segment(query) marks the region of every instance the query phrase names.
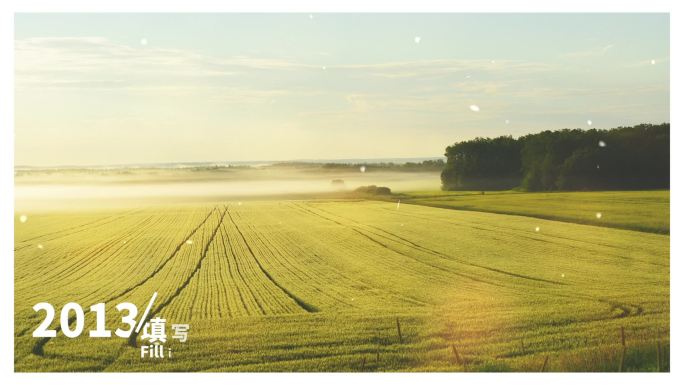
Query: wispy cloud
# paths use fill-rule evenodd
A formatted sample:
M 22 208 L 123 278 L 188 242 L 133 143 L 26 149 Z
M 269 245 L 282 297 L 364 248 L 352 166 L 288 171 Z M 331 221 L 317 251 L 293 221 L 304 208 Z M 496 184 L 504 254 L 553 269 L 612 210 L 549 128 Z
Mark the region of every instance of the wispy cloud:
M 223 58 L 210 57 L 185 50 L 154 48 L 147 46 L 133 46 L 121 44 L 99 37 L 42 37 L 17 40 L 15 43 L 17 87 L 30 86 L 71 87 L 101 87 L 110 88 L 175 84 L 180 85 L 237 76 L 246 71 L 271 70 L 294 70 L 308 67 L 288 60 L 242 56 Z
M 577 59 L 582 58 L 599 57 L 605 55 L 616 46 L 613 44 L 609 44 L 605 45 L 599 46 L 589 48 L 589 49 L 571 52 L 565 53 L 560 56 L 564 58 L 568 58 Z
M 512 75 L 518 76 L 526 74 L 543 72 L 551 70 L 552 66 L 546 63 L 516 60 L 504 60 L 496 61 L 477 59 L 439 59 L 435 60 L 411 61 L 364 64 L 341 65 L 330 68 L 337 69 L 362 72 L 370 75 L 392 79 L 460 75 L 465 77 L 474 72 L 483 73 L 492 73 L 506 71 Z

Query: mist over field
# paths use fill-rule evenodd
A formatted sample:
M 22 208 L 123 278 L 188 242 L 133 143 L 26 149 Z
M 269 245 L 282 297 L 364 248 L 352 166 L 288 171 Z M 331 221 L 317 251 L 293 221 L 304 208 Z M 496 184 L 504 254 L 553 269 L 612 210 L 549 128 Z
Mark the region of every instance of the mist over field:
M 364 172 L 356 168 L 325 170 L 315 167 L 297 168 L 289 167 L 263 168 L 205 169 L 201 170 L 163 169 L 60 170 L 19 172 L 15 179 L 15 205 L 17 210 L 56 210 L 83 207 L 121 207 L 153 203 L 159 201 L 181 203 L 221 198 L 234 199 L 266 198 L 270 196 L 297 198 L 302 195 L 339 193 L 353 190 L 361 186 L 371 185 L 386 186 L 397 192 L 416 190 L 436 190 L 440 187 L 439 171 L 405 172 L 374 170 L 370 164 Z

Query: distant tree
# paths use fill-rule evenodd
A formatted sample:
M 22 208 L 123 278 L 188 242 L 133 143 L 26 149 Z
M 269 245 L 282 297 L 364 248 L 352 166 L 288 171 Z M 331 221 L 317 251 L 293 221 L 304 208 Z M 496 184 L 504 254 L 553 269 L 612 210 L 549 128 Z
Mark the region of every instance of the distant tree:
M 452 146 L 447 147 L 445 155 L 447 160 L 441 176 L 443 188 L 448 190 L 453 189 L 508 189 L 518 186 L 520 179 L 520 143 L 510 136 L 503 136 L 496 138 L 477 138 L 473 140 L 457 143 Z
M 476 190 L 521 188 L 531 191 L 652 188 L 669 188 L 669 138 L 670 126 L 668 122 L 660 125 L 644 124 L 632 127 L 621 127 L 609 130 L 592 130 L 569 129 L 536 133 L 514 139 L 509 136 L 494 138 L 479 138 L 454 144 L 446 149 L 447 160 L 441 176 L 443 189 L 449 190 L 468 189 Z
M 360 193 L 375 195 L 388 195 L 392 194 L 390 188 L 382 186 L 371 185 L 367 186 L 361 186 L 354 190 Z

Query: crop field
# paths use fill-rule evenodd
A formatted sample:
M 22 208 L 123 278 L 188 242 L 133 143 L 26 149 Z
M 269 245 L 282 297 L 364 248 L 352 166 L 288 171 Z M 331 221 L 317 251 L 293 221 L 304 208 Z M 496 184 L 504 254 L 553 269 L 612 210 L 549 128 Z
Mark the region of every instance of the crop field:
M 15 220 L 15 371 L 557 371 L 669 371 L 669 235 L 528 217 L 367 200 L 341 199 L 337 200 L 275 200 L 181 204 L 124 209 L 29 212 L 25 221 Z M 153 292 L 159 292 L 151 315 L 191 325 L 187 342 L 168 341 L 174 356 L 163 359 L 142 359 L 134 341 L 121 338 L 88 338 L 87 331 L 94 328 L 95 317 L 86 310 L 93 304 L 106 302 L 108 330 L 121 326 L 114 307 L 121 302 L 134 302 L 142 313 Z M 84 334 L 79 337 L 33 338 L 32 333 L 44 317 L 31 308 L 38 302 L 51 302 L 58 311 L 52 326 L 58 328 L 60 308 L 67 302 L 78 302 L 86 311 Z
M 530 216 L 548 219 L 658 233 L 669 233 L 669 190 L 654 190 L 650 191 L 613 191 L 591 192 L 549 192 L 535 193 L 508 191 L 480 192 L 468 191 L 428 191 L 407 193 L 402 196 L 402 201 L 436 207 Z

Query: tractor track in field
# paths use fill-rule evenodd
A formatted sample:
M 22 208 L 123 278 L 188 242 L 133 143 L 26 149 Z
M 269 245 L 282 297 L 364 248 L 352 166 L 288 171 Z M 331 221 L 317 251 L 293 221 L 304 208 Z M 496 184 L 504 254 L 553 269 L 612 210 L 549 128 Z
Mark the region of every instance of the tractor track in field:
M 277 287 L 286 295 L 290 298 L 300 307 L 304 310 L 309 313 L 314 313 L 320 310 L 316 307 L 306 302 L 297 296 L 275 280 L 271 274 L 267 271 L 259 260 L 256 256 L 251 247 L 247 241 L 244 235 L 232 217 L 230 213 L 228 213 L 229 219 L 236 229 L 236 230 L 245 244 L 249 252 L 255 261 L 257 265 L 263 274 Z
M 638 316 L 642 314 L 644 310 L 642 306 L 614 301 L 587 295 L 580 295 L 572 296 L 568 295 L 554 294 L 558 296 L 575 299 L 581 299 L 600 302 L 610 306 L 610 312 L 618 310 L 621 312 L 613 316 L 598 319 L 596 320 L 622 318 L 632 316 Z M 399 239 L 410 244 L 414 247 L 429 253 L 446 258 L 451 258 L 451 257 L 438 251 L 424 247 L 402 237 L 375 226 L 367 225 L 367 226 Z M 337 216 L 358 224 L 358 222 L 351 219 L 334 214 L 320 208 L 316 208 L 328 214 Z M 472 264 L 474 266 L 489 269 L 490 268 Z M 567 285 L 564 283 L 555 281 L 551 281 L 563 285 Z M 587 322 L 591 322 L 596 321 L 593 319 L 591 320 L 587 320 Z M 375 235 L 382 236 L 382 235 L 375 233 Z M 333 221 L 336 223 L 341 224 L 339 222 Z M 390 239 L 388 237 L 383 238 Z
M 194 269 L 186 279 L 176 290 L 175 292 L 153 310 L 150 311 L 146 318 L 140 321 L 144 325 L 147 321 L 155 316 L 181 294 L 190 283 L 192 279 L 198 272 L 201 268 L 202 264 L 208 253 L 209 249 L 217 234 L 223 222 L 225 216 L 229 209 L 225 208 L 222 212 L 217 225 L 213 230 L 210 236 Z M 128 344 L 133 347 L 137 347 L 137 340 L 138 332 L 133 331 L 128 339 Z
M 405 245 L 420 251 L 434 255 L 443 259 L 482 269 L 516 278 L 557 285 L 566 285 L 565 283 L 549 279 L 539 278 L 495 268 L 474 263 L 463 260 L 417 244 L 407 239 L 381 229 L 376 227 L 370 226 L 405 242 Z M 355 228 L 351 228 L 356 232 L 385 247 L 393 251 L 406 256 L 408 255 L 388 246 Z M 331 215 L 337 216 L 354 223 L 361 225 L 357 221 L 331 213 L 318 207 L 317 209 Z M 334 222 L 342 226 L 349 227 L 342 223 L 309 210 L 308 211 L 320 217 Z M 480 282 L 494 284 L 490 282 L 484 281 L 461 273 L 453 272 L 454 274 L 461 275 Z M 371 232 L 372 235 L 380 236 L 379 234 Z M 437 265 L 425 264 L 438 268 Z M 385 237 L 386 239 L 391 240 L 390 238 Z M 413 256 L 408 257 L 415 259 Z
M 249 284 L 245 274 L 242 269 L 238 260 L 238 253 L 230 242 L 227 229 L 223 228 L 221 232 L 222 235 L 227 241 L 222 244 L 223 249 L 226 256 L 231 256 L 235 269 L 235 276 L 230 268 L 228 270 L 230 276 L 236 283 L 240 282 L 245 286 L 242 288 L 238 285 L 234 286 L 238 293 L 242 307 L 246 314 L 251 314 L 249 306 L 245 300 L 245 295 L 244 297 L 241 290 L 245 290 L 248 297 L 252 299 L 259 309 L 259 311 L 262 315 L 266 315 L 266 311 L 252 288 Z M 228 249 L 226 249 L 226 244 L 228 245 Z M 239 280 L 234 277 L 237 276 Z M 228 261 L 230 262 L 230 257 Z
M 211 235 L 206 244 L 195 268 L 188 277 L 166 301 L 159 305 L 153 310 L 150 311 L 145 319 L 138 322 L 136 324 L 140 323 L 144 324 L 172 302 L 188 285 L 197 272 L 201 269 L 203 260 L 206 258 L 209 248 L 212 243 L 222 224 L 228 208 L 224 208 L 218 223 L 213 230 Z M 182 245 L 200 228 L 201 228 L 217 209 L 215 206 L 207 216 L 191 233 L 179 246 L 173 255 L 175 256 Z M 137 347 L 137 339 L 139 332 L 133 330 L 127 340 L 122 346 L 126 346 Z M 124 349 L 120 348 L 115 356 L 109 358 L 105 361 L 105 365 L 100 371 L 104 371 L 110 366 L 116 362 Z M 148 280 L 154 276 L 150 275 L 146 280 Z
M 131 213 L 138 211 L 144 211 L 139 209 L 132 209 L 121 214 L 113 215 L 108 217 L 102 218 L 79 225 L 60 230 L 49 233 L 43 234 L 27 239 L 18 241 L 21 244 L 49 236 L 73 230 L 78 230 L 70 233 L 60 235 L 56 237 L 43 241 L 43 242 L 47 242 L 69 236 L 88 230 L 103 226 L 116 221 L 127 216 Z M 32 246 L 31 244 L 14 248 L 14 252 L 19 251 Z
M 82 271 L 84 267 L 88 266 L 91 262 L 103 254 L 113 249 L 121 247 L 120 241 L 121 237 L 112 237 L 111 239 L 84 253 L 76 255 L 64 261 L 62 269 L 53 269 L 50 277 L 43 280 L 43 284 L 53 284 L 62 281 L 76 281 L 89 273 Z M 154 216 L 150 216 L 137 223 L 134 231 L 140 231 L 146 228 L 153 220 Z M 131 231 L 129 229 L 127 236 Z
M 565 237 L 560 235 L 544 234 L 545 237 L 579 243 L 584 245 L 605 247 L 620 252 L 628 252 L 633 250 L 633 247 L 628 248 L 599 242 L 591 242 L 580 239 Z M 446 210 L 457 211 L 478 212 L 495 215 L 504 215 L 552 221 L 571 225 L 592 226 L 591 224 L 587 224 L 558 220 L 508 213 L 499 213 L 471 210 L 460 210 L 451 208 Z M 396 215 L 405 216 L 411 218 L 419 218 L 434 221 L 438 221 L 452 226 L 461 227 L 465 226 L 460 224 L 455 223 L 447 219 L 428 217 L 413 213 L 409 214 L 396 212 L 396 210 L 387 208 L 382 209 L 386 211 L 392 212 Z M 641 260 L 624 256 L 620 254 L 606 252 L 607 255 L 629 261 L 634 261 L 660 267 L 669 267 L 669 265 L 655 262 Z M 561 246 L 564 244 L 550 242 L 521 234 L 516 233 L 517 237 L 528 239 L 539 242 L 545 242 Z M 606 226 L 597 226 L 601 228 L 626 231 L 638 231 L 638 230 L 618 228 Z M 499 230 L 504 230 L 510 232 L 512 228 L 508 228 L 494 224 L 486 224 Z M 494 230 L 476 226 L 466 226 L 474 228 L 484 231 L 492 231 Z M 440 207 L 428 206 L 406 202 L 410 204 L 417 206 L 429 207 L 437 209 L 445 209 Z M 581 249 L 591 253 L 597 251 L 586 247 L 581 247 Z M 668 236 L 669 234 L 652 233 L 651 234 Z M 574 248 L 580 248 L 579 246 L 573 245 Z
M 417 306 L 430 306 L 432 304 L 416 298 L 385 288 L 380 288 L 374 287 L 380 290 L 399 300 L 407 302 Z M 336 274 L 351 282 L 353 282 L 367 288 L 373 288 L 374 286 L 365 281 L 348 275 L 338 268 L 331 265 L 328 265 Z M 307 215 L 316 214 L 310 212 L 296 204 L 292 204 L 292 207 L 296 208 L 302 211 Z M 322 257 L 316 253 L 311 254 L 319 261 L 322 263 L 326 263 Z
M 136 284 L 124 290 L 118 294 L 103 301 L 105 303 L 117 300 L 137 288 L 145 284 L 164 268 L 163 267 L 177 255 L 181 248 L 208 220 L 216 210 L 215 206 L 204 219 L 194 228 L 187 235 L 176 247 L 172 253 L 148 276 Z M 53 338 L 47 337 L 43 337 L 35 343 L 32 349 L 32 354 L 39 356 L 44 356 L 44 346 Z M 75 316 L 68 319 L 68 324 L 71 325 L 75 322 L 76 318 Z M 16 335 L 20 337 L 32 328 L 28 328 L 21 331 L 22 334 Z M 56 328 L 57 333 L 61 332 L 61 327 L 59 324 Z
M 329 292 L 319 289 L 320 281 L 317 280 L 317 274 L 310 271 L 310 265 L 308 270 L 303 268 L 297 263 L 293 263 L 292 258 L 289 258 L 278 246 L 278 241 L 282 242 L 286 242 L 287 238 L 283 239 L 278 238 L 277 234 L 271 236 L 260 231 L 257 226 L 248 223 L 244 226 L 247 227 L 253 237 L 257 247 L 261 245 L 263 249 L 272 251 L 273 261 L 279 264 L 283 270 L 295 277 L 305 284 L 308 288 L 327 298 L 336 303 L 340 303 L 352 308 L 357 308 L 359 307 L 344 300 L 341 296 L 337 296 L 333 295 Z M 305 250 L 298 248 L 300 254 L 308 254 Z M 343 276 L 336 269 L 332 268 L 336 274 Z M 237 213 L 238 219 L 242 219 L 241 215 Z
M 495 286 L 504 287 L 504 286 L 495 282 L 491 282 L 450 269 L 437 265 L 431 264 L 413 256 L 391 247 L 388 245 L 383 243 L 363 232 L 354 227 L 346 225 L 333 219 L 324 216 L 305 207 L 297 206 L 302 210 L 319 218 L 330 221 L 338 225 L 351 230 L 369 240 L 373 243 L 378 245 L 392 252 L 412 260 L 425 266 L 450 274 L 454 275 L 477 282 L 488 284 Z

